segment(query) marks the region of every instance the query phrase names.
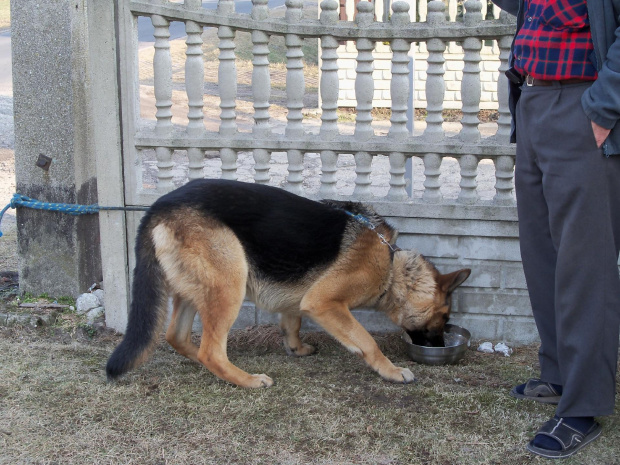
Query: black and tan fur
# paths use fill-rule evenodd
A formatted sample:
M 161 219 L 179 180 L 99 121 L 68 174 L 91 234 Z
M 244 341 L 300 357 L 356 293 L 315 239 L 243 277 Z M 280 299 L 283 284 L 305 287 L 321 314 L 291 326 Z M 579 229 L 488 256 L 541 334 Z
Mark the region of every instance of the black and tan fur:
M 315 348 L 300 341 L 299 332 L 302 316 L 311 318 L 387 380 L 408 383 L 415 378 L 409 369 L 396 367 L 382 353 L 372 337 L 351 314 L 350 309 L 362 306 L 375 307 L 414 337 L 440 340 L 450 311 L 450 295 L 471 273 L 466 269 L 443 275 L 417 252 L 399 250 L 392 252 L 377 233 L 394 245 L 398 233 L 368 207 L 354 202 L 315 202 L 272 187 L 221 180 L 196 180 L 162 197 L 147 212 L 138 229 L 132 300 L 125 337 L 107 362 L 108 378 L 115 378 L 143 363 L 150 354 L 165 320 L 169 295 L 173 296 L 173 313 L 165 338 L 181 354 L 202 364 L 218 377 L 244 387 L 272 386 L 273 381 L 265 374 L 251 375 L 232 364 L 227 357 L 227 336 L 245 298 L 254 301 L 260 309 L 281 313 L 281 327 L 287 352 L 299 356 L 312 354 Z M 191 340 L 191 329 L 196 312 L 201 318 L 203 329 L 199 348 Z M 374 231 L 346 212 L 364 215 L 375 227 Z

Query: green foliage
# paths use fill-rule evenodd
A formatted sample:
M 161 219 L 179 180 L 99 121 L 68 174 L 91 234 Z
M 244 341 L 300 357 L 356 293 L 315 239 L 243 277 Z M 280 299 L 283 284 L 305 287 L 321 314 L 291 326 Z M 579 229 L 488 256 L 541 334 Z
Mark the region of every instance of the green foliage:
M 74 307 L 76 301 L 75 298 L 68 296 L 55 297 L 51 297 L 48 293 L 44 293 L 37 296 L 29 292 L 25 292 L 22 296 L 18 298 L 20 303 L 37 303 L 41 302 L 50 303 L 55 303 L 63 305 L 73 305 Z
M 94 326 L 84 323 L 80 323 L 77 325 L 77 329 L 81 330 L 87 335 L 89 339 L 93 339 L 97 334 L 97 330 Z

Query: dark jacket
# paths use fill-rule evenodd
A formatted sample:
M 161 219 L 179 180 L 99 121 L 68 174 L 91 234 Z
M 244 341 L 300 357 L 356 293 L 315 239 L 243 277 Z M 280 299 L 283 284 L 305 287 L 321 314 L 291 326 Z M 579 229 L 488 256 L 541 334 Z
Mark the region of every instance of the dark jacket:
M 611 129 L 611 133 L 603 144 L 602 148 L 605 155 L 620 155 L 620 0 L 588 0 L 587 5 L 594 50 L 591 58 L 598 71 L 598 78 L 582 97 L 582 105 L 586 114 L 592 121 L 605 128 Z M 491 0 L 498 6 L 509 13 L 517 16 L 517 32 L 524 21 L 524 13 L 523 0 Z M 513 128 L 511 136 L 511 142 L 516 142 L 514 120 L 514 114 L 520 93 L 520 87 L 509 81 L 510 87 L 509 107 L 513 115 Z M 512 66 L 513 55 L 511 52 L 508 65 Z

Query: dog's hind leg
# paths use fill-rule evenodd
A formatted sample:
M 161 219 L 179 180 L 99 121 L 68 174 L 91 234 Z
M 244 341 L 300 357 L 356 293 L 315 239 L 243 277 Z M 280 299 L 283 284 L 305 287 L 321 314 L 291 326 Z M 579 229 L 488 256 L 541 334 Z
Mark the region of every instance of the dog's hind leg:
M 300 315 L 293 315 L 285 313 L 282 313 L 280 319 L 280 327 L 282 332 L 284 345 L 287 353 L 294 356 L 304 356 L 313 354 L 317 349 L 313 346 L 302 342 L 299 336 L 299 331 L 301 327 L 302 319 Z
M 238 315 L 245 296 L 249 267 L 243 247 L 235 235 L 227 228 L 209 228 L 208 232 L 209 242 L 199 240 L 194 242 L 192 248 L 188 250 L 183 262 L 190 275 L 196 279 L 196 286 L 189 288 L 183 297 L 190 299 L 200 315 L 203 329 L 200 345 L 197 354 L 199 362 L 221 379 L 243 387 L 270 387 L 274 382 L 265 374 L 250 374 L 233 365 L 229 360 L 227 354 L 227 340 L 228 334 Z
M 198 361 L 217 376 L 227 381 L 245 387 L 271 386 L 273 382 L 266 374 L 251 375 L 233 365 L 228 359 L 226 349 L 228 333 L 237 317 L 245 296 L 248 271 L 248 265 L 243 247 L 231 230 L 202 217 L 191 210 L 177 212 L 178 218 L 171 226 L 161 226 L 159 233 L 171 246 L 160 251 L 158 256 L 167 274 L 167 280 L 175 297 L 175 312 L 166 336 L 170 342 L 180 353 Z M 200 346 L 197 350 L 191 343 L 190 336 L 194 310 L 199 313 L 203 328 Z
M 173 311 L 170 323 L 165 336 L 168 343 L 179 353 L 194 361 L 199 362 L 198 357 L 198 346 L 191 342 L 191 335 L 194 318 L 196 314 L 196 309 L 190 302 L 183 300 L 179 295 L 175 295 L 173 301 Z
M 240 369 L 230 362 L 227 356 L 227 338 L 229 331 L 237 317 L 244 298 L 245 286 L 245 280 L 235 283 L 230 274 L 221 278 L 221 282 L 209 288 L 203 304 L 199 309 L 203 325 L 203 329 L 200 347 L 198 351 L 198 360 L 214 374 L 224 380 L 243 387 L 270 387 L 273 383 L 272 379 L 264 374 L 256 374 L 252 375 Z

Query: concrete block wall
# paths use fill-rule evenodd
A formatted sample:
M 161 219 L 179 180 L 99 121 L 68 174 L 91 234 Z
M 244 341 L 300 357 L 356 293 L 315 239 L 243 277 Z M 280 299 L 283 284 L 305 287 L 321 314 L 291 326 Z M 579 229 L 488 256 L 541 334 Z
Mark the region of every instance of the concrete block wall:
M 480 109 L 498 109 L 497 82 L 500 64 L 499 55 L 499 50 L 495 42 L 486 41 L 481 50 L 480 78 L 481 82 L 481 98 Z M 457 43 L 451 43 L 446 47 L 444 70 L 445 94 L 444 109 L 461 109 L 461 96 L 460 92 L 463 66 L 463 50 Z M 357 52 L 354 42 L 349 41 L 338 48 L 338 74 L 340 81 L 338 107 L 356 107 L 355 91 L 356 63 Z M 377 108 L 391 108 L 390 86 L 391 76 L 391 62 L 392 54 L 388 44 L 380 42 L 376 46 L 373 55 L 375 59 L 373 76 L 374 80 L 374 91 L 373 106 Z M 415 108 L 426 108 L 426 97 L 425 93 L 427 62 L 428 54 L 424 43 L 413 45 L 414 67 L 414 102 Z

